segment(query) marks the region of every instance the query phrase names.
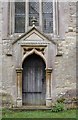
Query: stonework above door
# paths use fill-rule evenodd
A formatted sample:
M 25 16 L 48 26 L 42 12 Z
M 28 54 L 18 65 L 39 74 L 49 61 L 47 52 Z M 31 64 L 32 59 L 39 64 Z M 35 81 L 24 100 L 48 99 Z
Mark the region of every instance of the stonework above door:
M 12 44 L 15 44 L 17 42 L 22 45 L 23 44 L 48 44 L 52 43 L 55 44 L 55 42 L 50 38 L 40 31 L 35 27 L 33 27 L 26 33 L 25 33 L 15 40 L 14 40 Z

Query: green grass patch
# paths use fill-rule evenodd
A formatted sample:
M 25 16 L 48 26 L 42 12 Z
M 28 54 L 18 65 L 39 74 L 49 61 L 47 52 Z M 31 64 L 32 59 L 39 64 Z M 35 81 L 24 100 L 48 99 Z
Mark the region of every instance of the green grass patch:
M 16 111 L 12 110 L 4 109 L 2 111 L 2 118 L 76 118 L 76 110 L 75 109 L 71 110 L 67 110 L 55 113 L 50 110 L 41 111 L 41 110 L 30 111 L 24 110 L 25 111 L 20 110 L 22 111 L 18 110 Z

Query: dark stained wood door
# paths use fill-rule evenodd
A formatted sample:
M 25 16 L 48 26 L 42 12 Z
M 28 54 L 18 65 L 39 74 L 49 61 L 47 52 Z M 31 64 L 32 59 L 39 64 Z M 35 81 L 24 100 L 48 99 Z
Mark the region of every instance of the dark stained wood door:
M 23 105 L 44 105 L 45 103 L 46 87 L 45 72 L 45 67 L 46 67 L 44 62 L 42 58 L 39 56 L 35 54 L 31 54 L 33 55 L 28 56 L 25 60 L 23 64 L 23 75 L 22 94 Z

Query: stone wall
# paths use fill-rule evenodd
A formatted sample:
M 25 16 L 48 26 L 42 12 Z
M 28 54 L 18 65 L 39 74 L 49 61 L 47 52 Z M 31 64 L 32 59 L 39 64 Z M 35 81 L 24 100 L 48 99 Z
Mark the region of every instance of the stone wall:
M 67 91 L 76 89 L 76 3 L 72 2 L 70 3 L 68 3 L 68 7 L 65 12 L 69 12 L 67 14 L 69 15 L 67 16 L 68 22 L 66 21 L 68 25 L 68 30 L 66 30 L 65 35 L 65 39 L 61 41 L 59 40 L 58 39 L 59 43 L 58 41 L 59 45 L 59 49 L 61 53 L 62 54 L 58 54 L 56 57 L 55 64 L 55 79 L 56 85 L 55 89 L 56 97 L 59 97 L 65 94 L 66 92 Z
M 75 11 L 76 7 L 74 3 L 68 3 L 62 4 L 64 3 L 60 4 L 59 3 L 60 14 L 59 12 L 60 17 L 59 20 L 62 21 L 62 26 L 60 21 L 59 23 L 59 32 L 62 38 L 64 38 L 65 39 L 61 39 L 58 37 L 59 38 L 55 41 L 58 43 L 57 55 L 54 59 L 53 57 L 53 63 L 55 59 L 55 68 L 53 71 L 52 78 L 53 76 L 52 96 L 55 97 L 53 98 L 58 97 L 64 94 L 69 90 L 74 89 L 76 89 L 76 34 L 75 32 L 76 28 L 75 26 L 76 22 L 75 17 L 76 19 L 76 13 Z M 17 51 L 17 48 L 18 44 L 15 48 L 14 51 L 12 51 L 12 47 L 10 43 L 16 38 L 11 39 L 12 38 L 7 38 L 3 39 L 3 54 L 2 51 L 2 42 L 0 38 L 0 92 L 4 93 L 3 94 L 3 101 L 9 101 L 8 105 L 6 106 L 13 106 L 13 104 L 16 104 L 16 90 L 17 92 L 16 83 L 16 73 L 15 68 L 18 67 L 18 61 L 20 56 L 18 56 L 18 59 L 16 59 L 19 51 Z M 3 85 L 1 85 L 2 77 L 2 70 L 3 72 Z M 1 18 L 0 19 L 0 27 L 2 23 L 2 18 Z M 1 26 L 0 28 L 0 37 L 2 32 L 1 33 Z M 3 32 L 4 30 L 6 35 L 6 33 L 7 27 L 5 31 L 3 28 Z M 0 8 L 0 17 L 1 17 L 1 10 Z M 13 52 L 13 56 L 11 56 L 12 52 Z M 8 96 L 10 96 L 10 99 L 8 99 Z M 2 67 L 2 62 L 3 64 L 3 70 Z M 14 37 L 13 35 L 9 37 Z M 2 57 L 2 53 L 3 55 L 3 60 Z M 64 25 L 65 23 L 65 27 L 64 29 Z M 12 103 L 12 104 L 9 103 L 13 102 Z M 53 67 L 54 69 L 54 64 Z M 2 86 L 2 91 L 1 89 Z M 62 10 L 63 8 L 63 12 Z M 4 36 L 6 36 L 5 34 Z M 1 5 L 0 7 L 1 8 Z M 50 57 L 50 54 L 49 55 Z
M 70 89 L 76 89 L 76 34 L 71 32 L 69 33 L 67 33 L 65 41 L 63 41 L 61 42 L 62 46 L 62 55 L 58 55 L 56 56 L 55 67 L 55 73 L 56 89 L 56 96 L 60 95 L 65 94 L 66 91 Z
M 0 1 L 0 92 L 1 94 L 2 83 L 2 3 Z M 0 108 L 1 106 L 1 95 L 0 96 Z
M 1 99 L 2 99 L 1 91 L 2 87 L 2 4 L 0 0 L 0 119 L 2 119 L 2 110 L 1 112 L 2 103 Z
M 16 87 L 16 82 L 15 73 L 15 69 L 14 65 L 15 67 L 14 59 L 12 55 L 10 50 L 8 49 L 11 49 L 7 46 L 12 44 L 8 43 L 12 40 L 8 39 L 7 40 L 3 40 L 3 55 L 2 66 L 3 64 L 2 73 L 2 87 L 3 99 L 3 103 L 6 107 L 9 106 L 13 106 L 11 105 L 11 101 L 12 99 L 12 104 L 16 104 L 16 92 L 17 94 L 16 90 L 17 92 Z M 5 101 L 8 101 L 8 103 L 6 102 L 6 104 L 4 104 L 4 100 Z M 11 99 L 8 99 L 8 97 L 9 95 Z M 6 105 L 7 104 L 9 105 Z

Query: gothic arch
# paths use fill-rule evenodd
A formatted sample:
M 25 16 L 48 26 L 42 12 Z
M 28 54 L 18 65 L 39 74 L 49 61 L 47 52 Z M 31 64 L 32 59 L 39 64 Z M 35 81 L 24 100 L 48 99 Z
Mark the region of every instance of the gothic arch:
M 41 52 L 39 52 L 35 49 L 34 49 L 32 50 L 23 56 L 22 63 L 22 65 L 24 61 L 28 56 L 33 54 L 34 52 L 37 56 L 38 54 L 44 61 L 46 65 L 46 60 L 44 56 Z

